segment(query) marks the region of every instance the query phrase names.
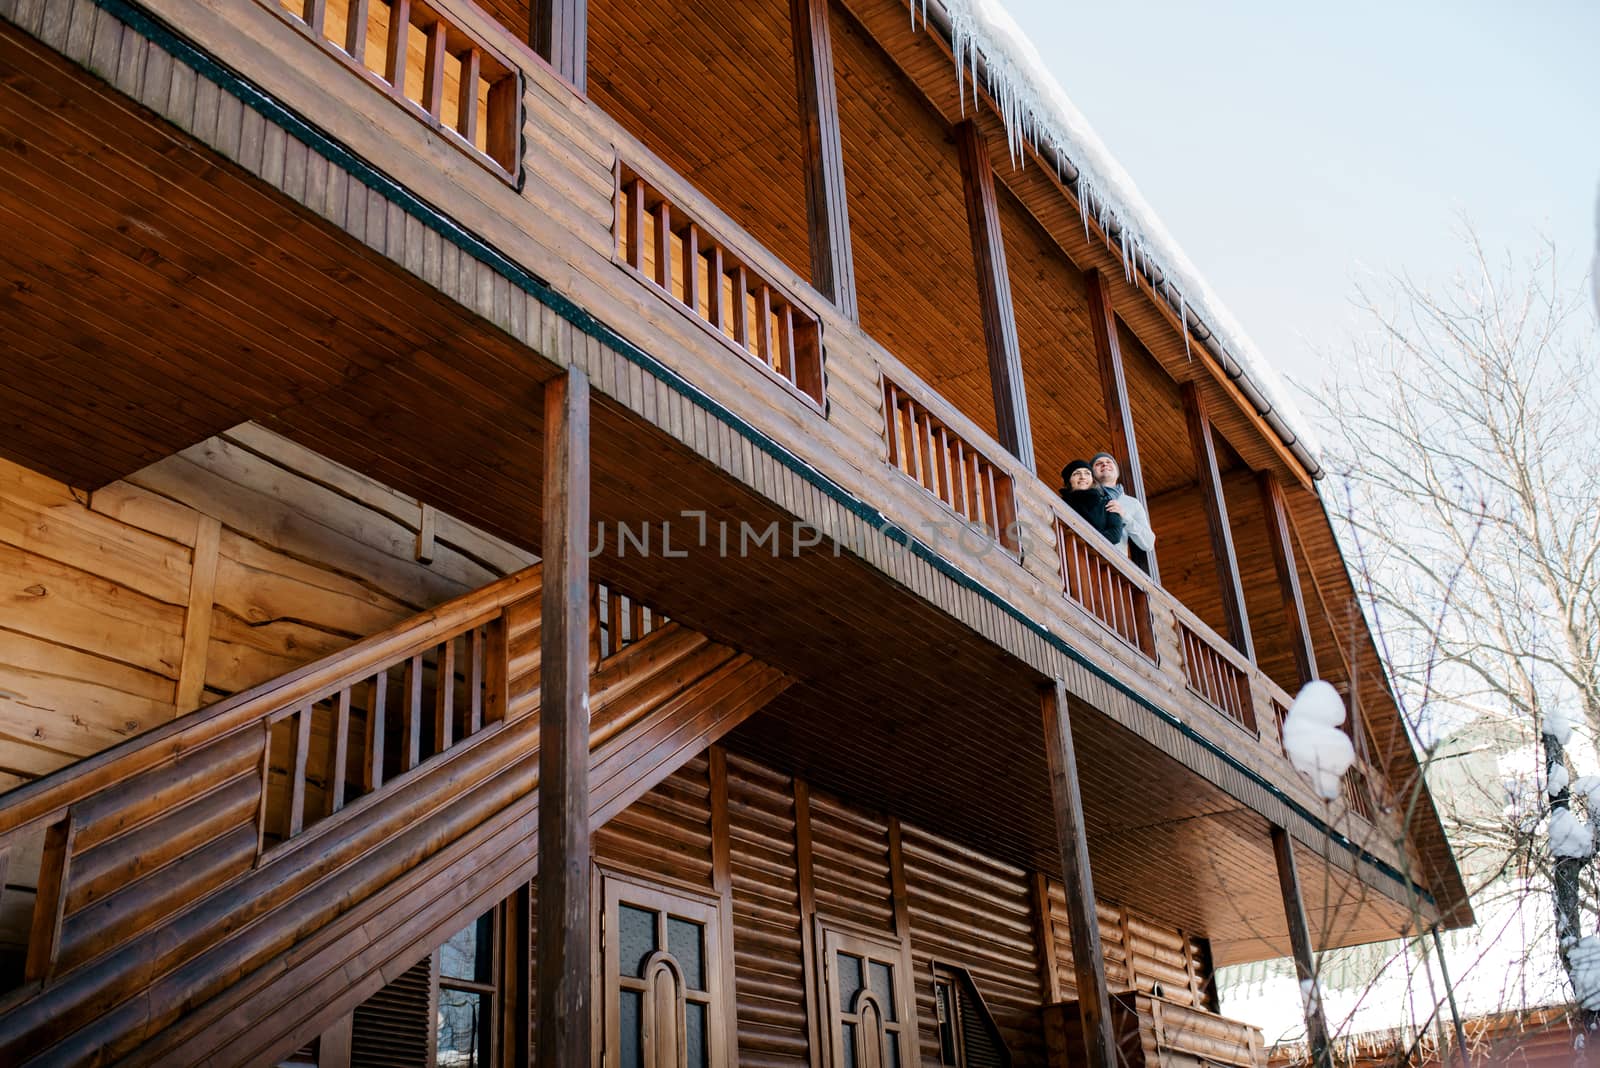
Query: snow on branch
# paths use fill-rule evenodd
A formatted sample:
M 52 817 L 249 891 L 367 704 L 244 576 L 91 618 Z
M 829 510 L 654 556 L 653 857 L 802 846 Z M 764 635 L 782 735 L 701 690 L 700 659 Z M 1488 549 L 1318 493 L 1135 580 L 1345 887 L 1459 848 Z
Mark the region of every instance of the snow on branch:
M 1354 762 L 1355 754 L 1351 740 L 1340 727 L 1346 716 L 1344 702 L 1335 688 L 1327 682 L 1318 680 L 1308 683 L 1294 700 L 1282 728 L 1283 746 L 1296 769 L 1309 778 L 1319 796 L 1331 801 L 1340 797 L 1343 777 Z

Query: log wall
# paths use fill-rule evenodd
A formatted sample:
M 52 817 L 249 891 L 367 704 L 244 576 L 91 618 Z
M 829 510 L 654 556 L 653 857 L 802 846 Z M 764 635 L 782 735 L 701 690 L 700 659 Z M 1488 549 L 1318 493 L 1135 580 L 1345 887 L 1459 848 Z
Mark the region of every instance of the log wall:
M 714 862 L 720 834 L 727 838 L 731 875 L 730 905 L 739 1064 L 779 1067 L 816 1063 L 810 1031 L 819 963 L 809 966 L 807 901 L 818 919 L 900 942 L 911 961 L 922 1063 L 938 1064 L 931 971 L 935 962 L 969 971 L 1017 1065 L 1042 1065 L 1046 1058 L 1041 1006 L 1076 996 L 1061 884 L 850 803 L 808 790 L 805 784 L 734 753 L 719 753 L 692 762 L 613 820 L 595 838 L 596 863 L 645 879 L 706 894 L 719 892 Z M 1202 940 L 1106 901 L 1099 903 L 1099 916 L 1109 981 L 1113 991 L 1136 991 L 1184 1006 L 1204 1008 L 1207 975 Z M 710 765 L 724 759 L 727 773 L 720 783 Z M 1045 887 L 1046 913 L 1038 908 L 1038 886 Z M 719 831 L 718 811 L 727 811 L 726 831 Z

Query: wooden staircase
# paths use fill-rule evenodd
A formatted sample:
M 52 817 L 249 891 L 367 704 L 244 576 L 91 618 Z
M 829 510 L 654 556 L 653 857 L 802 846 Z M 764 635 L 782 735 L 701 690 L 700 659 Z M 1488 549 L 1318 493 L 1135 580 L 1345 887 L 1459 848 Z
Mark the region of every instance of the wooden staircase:
M 44 844 L 24 984 L 0 999 L 0 1064 L 274 1064 L 299 1048 L 537 872 L 540 609 L 540 568 L 533 567 L 407 621 L 336 654 L 182 718 L 0 797 L 0 860 L 43 830 Z M 593 642 L 590 690 L 591 826 L 601 825 L 780 693 L 790 681 L 783 673 L 673 623 L 621 633 L 613 597 L 610 634 Z

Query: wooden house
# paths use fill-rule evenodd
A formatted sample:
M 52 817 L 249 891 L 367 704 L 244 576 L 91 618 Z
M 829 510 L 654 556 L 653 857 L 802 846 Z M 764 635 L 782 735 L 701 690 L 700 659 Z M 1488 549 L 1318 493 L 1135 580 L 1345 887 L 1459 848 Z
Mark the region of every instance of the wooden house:
M 1105 210 L 1093 209 L 1072 147 L 1011 130 L 985 83 L 952 77 L 952 12 L 938 0 L 271 0 L 0 0 L 0 871 L 0 1064 L 793 1066 L 1264 1064 L 1258 1033 L 1218 1015 L 1214 967 L 1467 922 L 1471 911 L 1314 484 L 1317 461 L 1263 387 Z M 1341 801 L 1322 801 L 1283 755 L 1278 728 L 1292 692 L 1317 676 L 1347 695 L 1359 759 Z M 1154 553 L 1128 558 L 1057 497 L 1056 470 L 1106 447 L 1159 534 Z

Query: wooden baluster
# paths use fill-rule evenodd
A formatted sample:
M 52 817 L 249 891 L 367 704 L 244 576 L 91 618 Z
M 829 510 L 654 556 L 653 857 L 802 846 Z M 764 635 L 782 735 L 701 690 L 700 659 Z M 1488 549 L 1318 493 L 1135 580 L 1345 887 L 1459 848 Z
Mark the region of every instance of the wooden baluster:
M 70 815 L 51 825 L 46 830 L 24 969 L 24 978 L 28 981 L 43 981 L 51 975 L 56 963 L 76 821 Z
M 656 208 L 654 214 L 654 234 L 656 267 L 655 280 L 670 296 L 672 291 L 671 220 L 671 206 L 664 197 Z
M 369 793 L 382 787 L 384 773 L 384 760 L 388 674 L 386 669 L 378 672 L 369 683 L 365 745 L 366 750 L 362 782 L 363 793 Z
M 721 247 L 714 245 L 709 249 L 708 260 L 708 283 L 707 290 L 708 312 L 707 318 L 718 331 L 726 332 L 727 309 L 723 291 L 724 267 Z
M 453 704 L 456 667 L 455 638 L 448 638 L 439 646 L 436 665 L 436 684 L 434 722 L 435 752 L 443 752 L 453 744 L 454 718 Z
M 788 381 L 800 389 L 795 351 L 794 315 L 792 306 L 785 304 L 782 309 L 779 324 L 780 354 L 781 366 L 780 371 Z
M 756 328 L 756 344 L 758 357 L 767 367 L 775 371 L 780 370 L 779 362 L 775 358 L 773 333 L 772 329 L 771 292 L 769 286 L 759 285 L 755 296 Z
M 354 59 L 358 65 L 365 66 L 365 47 L 369 0 L 350 0 L 346 27 L 345 40 L 342 44 L 346 53 Z
M 408 45 L 408 33 L 410 25 L 410 0 L 393 0 L 390 12 L 384 77 L 397 97 L 404 98 L 404 90 Z
M 745 267 L 741 264 L 733 268 L 731 273 L 732 283 L 733 340 L 741 347 L 749 349 L 749 329 L 747 301 L 748 289 L 748 275 Z
M 941 468 L 945 491 L 944 496 L 947 502 L 957 511 L 961 511 L 961 507 L 957 500 L 953 467 L 954 451 L 946 428 L 941 428 L 940 435 L 940 452 Z
M 346 786 L 351 704 L 351 687 L 345 687 L 338 693 L 330 744 L 329 766 L 325 776 L 329 784 L 328 815 L 342 810 Z
M 941 451 L 939 444 L 939 437 L 944 428 L 930 415 L 925 425 L 926 431 L 926 445 L 929 477 L 928 488 L 937 497 L 944 498 L 940 487 Z
M 506 612 L 502 614 L 489 625 L 486 646 L 486 663 L 485 674 L 486 706 L 484 710 L 484 720 L 488 723 L 502 722 L 508 717 L 510 700 L 509 685 L 509 629 Z
M 479 120 L 477 87 L 481 77 L 481 53 L 475 48 L 470 48 L 461 58 L 461 72 L 458 90 L 457 119 L 457 132 L 470 144 L 476 144 L 476 136 Z
M 326 9 L 326 0 L 305 0 L 301 13 L 302 19 L 320 40 L 325 36 L 323 29 Z
M 424 72 L 423 105 L 435 122 L 441 122 L 444 86 L 447 27 L 443 20 L 436 20 L 427 31 Z
M 1003 538 L 1002 523 L 993 465 L 985 462 L 984 471 L 989 513 L 989 527 L 994 533 L 997 539 Z
M 884 388 L 884 410 L 889 464 L 898 468 L 902 466 L 901 459 L 903 451 L 901 444 L 897 389 L 885 379 Z
M 970 494 L 970 486 L 966 469 L 966 452 L 964 443 L 958 438 L 955 443 L 952 459 L 953 469 L 956 474 L 955 483 L 956 492 L 960 500 L 958 511 L 970 521 L 975 521 Z
M 693 312 L 700 314 L 699 310 L 702 288 L 700 280 L 701 268 L 701 261 L 699 249 L 699 231 L 697 225 L 690 221 L 683 237 L 681 270 L 684 278 L 684 288 L 683 303 Z
M 989 525 L 989 520 L 982 475 L 983 462 L 980 454 L 975 451 L 968 453 L 969 475 L 973 499 L 972 516 L 979 524 Z
M 404 683 L 405 688 L 403 729 L 402 738 L 403 770 L 409 771 L 420 763 L 421 757 L 422 702 L 423 662 L 421 654 L 415 654 L 406 661 Z
M 643 606 L 636 601 L 631 602 L 630 625 L 632 640 L 636 642 L 642 639 L 645 635 L 644 624 L 644 613 Z
M 914 402 L 908 399 L 906 403 L 907 421 L 907 432 L 910 439 L 914 471 L 910 472 L 919 483 L 926 486 L 925 462 L 926 443 L 918 407 Z
M 624 647 L 625 637 L 625 612 L 623 606 L 623 597 L 613 591 L 610 595 L 610 602 L 608 610 L 610 628 L 609 655 L 615 655 Z
M 295 724 L 294 745 L 291 764 L 288 824 L 286 839 L 300 833 L 304 826 L 306 780 L 313 707 L 313 703 L 306 703 L 294 713 Z
M 645 186 L 641 179 L 634 177 L 626 186 L 628 200 L 626 226 L 627 242 L 626 255 L 628 264 L 638 270 L 643 270 L 645 202 Z
M 474 627 L 470 634 L 469 695 L 468 719 L 466 729 L 468 735 L 474 734 L 482 727 L 484 711 L 484 695 L 486 643 L 487 635 L 485 626 Z

